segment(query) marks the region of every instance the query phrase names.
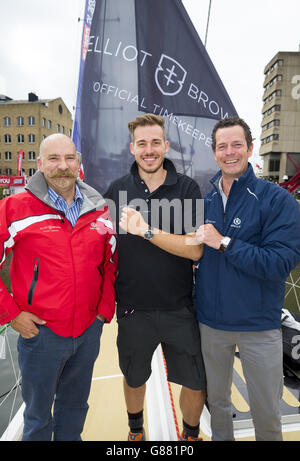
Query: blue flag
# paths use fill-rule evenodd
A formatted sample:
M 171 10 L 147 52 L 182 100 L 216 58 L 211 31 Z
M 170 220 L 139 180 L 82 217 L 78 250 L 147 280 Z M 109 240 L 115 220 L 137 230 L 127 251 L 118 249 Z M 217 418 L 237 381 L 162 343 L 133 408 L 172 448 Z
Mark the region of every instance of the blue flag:
M 129 149 L 130 138 L 127 126 L 129 121 L 142 114 L 150 112 L 164 117 L 170 149 L 167 155 L 175 164 L 177 171 L 193 177 L 199 184 L 203 194 L 210 190 L 209 180 L 217 170 L 211 147 L 211 132 L 216 121 L 236 114 L 235 109 L 181 1 L 176 0 L 86 0 L 82 42 L 81 60 L 73 138 L 77 149 L 82 155 L 86 182 L 104 194 L 111 181 L 127 174 L 134 159 Z

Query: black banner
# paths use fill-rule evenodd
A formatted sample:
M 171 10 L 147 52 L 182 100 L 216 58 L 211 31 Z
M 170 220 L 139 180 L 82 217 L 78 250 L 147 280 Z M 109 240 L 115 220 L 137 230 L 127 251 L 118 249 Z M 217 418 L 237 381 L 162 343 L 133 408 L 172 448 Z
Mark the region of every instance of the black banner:
M 151 112 L 165 117 L 167 134 L 171 147 L 167 155 L 175 164 L 178 171 L 193 177 L 200 185 L 202 193 L 206 193 L 210 187 L 209 180 L 218 169 L 211 150 L 211 131 L 217 120 L 237 114 L 230 99 L 181 1 L 177 0 L 87 0 L 82 45 L 82 55 L 74 132 L 74 139 L 77 149 L 82 155 L 86 182 L 104 194 L 111 181 L 128 173 L 131 164 L 134 159 L 129 150 L 130 137 L 127 126 L 128 122 L 143 112 Z

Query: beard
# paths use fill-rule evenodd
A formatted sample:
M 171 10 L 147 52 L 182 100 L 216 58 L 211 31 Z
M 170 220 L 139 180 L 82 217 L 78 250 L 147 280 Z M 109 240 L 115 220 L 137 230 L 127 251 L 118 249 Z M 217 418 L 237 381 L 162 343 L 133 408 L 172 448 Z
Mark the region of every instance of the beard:
M 162 158 L 161 161 L 154 169 L 150 166 L 148 167 L 143 164 L 143 166 L 138 160 L 137 163 L 138 167 L 145 173 L 152 174 L 156 173 L 158 171 L 162 168 L 164 162 L 164 158 Z

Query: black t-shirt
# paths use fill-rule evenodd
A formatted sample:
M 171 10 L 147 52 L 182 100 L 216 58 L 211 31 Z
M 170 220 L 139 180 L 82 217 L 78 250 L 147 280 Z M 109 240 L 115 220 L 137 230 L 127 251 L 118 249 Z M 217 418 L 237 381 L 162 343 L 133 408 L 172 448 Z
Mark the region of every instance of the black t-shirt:
M 164 184 L 151 193 L 138 173 L 137 164 L 133 163 L 129 174 L 111 183 L 105 197 L 116 225 L 119 270 L 116 283 L 116 295 L 118 307 L 118 316 L 127 309 L 143 310 L 154 309 L 176 309 L 192 306 L 192 295 L 193 277 L 191 260 L 173 255 L 159 248 L 155 245 L 141 237 L 125 233 L 119 226 L 119 219 L 122 208 L 128 205 L 141 212 L 146 222 L 154 228 L 158 228 L 170 233 L 183 234 L 195 231 L 201 217 L 202 207 L 200 188 L 194 180 L 185 175 L 176 172 L 174 165 L 170 160 L 165 159 L 164 164 L 167 174 Z

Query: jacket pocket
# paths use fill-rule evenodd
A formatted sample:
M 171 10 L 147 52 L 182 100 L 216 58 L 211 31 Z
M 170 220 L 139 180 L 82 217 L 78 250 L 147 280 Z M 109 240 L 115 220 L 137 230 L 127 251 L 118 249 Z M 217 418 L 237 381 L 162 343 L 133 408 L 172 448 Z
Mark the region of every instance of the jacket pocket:
M 29 288 L 28 297 L 27 299 L 28 305 L 32 305 L 33 297 L 34 292 L 38 281 L 39 275 L 39 259 L 37 258 L 35 258 L 34 263 L 34 272 L 30 287 Z

